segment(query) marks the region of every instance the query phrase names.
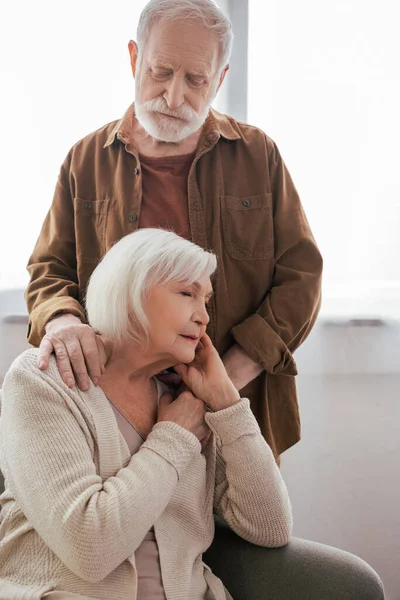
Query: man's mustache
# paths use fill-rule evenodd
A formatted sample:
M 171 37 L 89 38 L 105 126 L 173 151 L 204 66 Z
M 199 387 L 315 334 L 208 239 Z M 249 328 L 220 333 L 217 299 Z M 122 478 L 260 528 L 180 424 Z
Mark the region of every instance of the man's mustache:
M 177 110 L 170 110 L 165 101 L 160 98 L 148 101 L 143 103 L 142 106 L 146 111 L 160 113 L 177 118 L 188 121 L 192 119 L 197 114 L 189 106 L 183 105 Z

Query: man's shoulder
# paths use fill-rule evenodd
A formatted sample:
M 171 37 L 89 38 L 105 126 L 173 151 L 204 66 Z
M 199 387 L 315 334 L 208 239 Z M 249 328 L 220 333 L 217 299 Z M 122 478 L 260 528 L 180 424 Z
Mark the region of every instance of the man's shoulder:
M 120 121 L 121 120 L 117 119 L 108 123 L 86 135 L 80 139 L 73 145 L 71 149 L 71 153 L 81 152 L 96 147 L 103 147 L 109 139 L 114 130 L 116 133 L 117 126 Z
M 258 127 L 237 119 L 227 114 L 223 114 L 213 110 L 213 114 L 220 132 L 221 132 L 223 136 L 225 131 L 229 134 L 225 137 L 231 137 L 245 142 L 246 143 L 262 143 L 270 147 L 274 146 L 275 144 L 271 137 L 264 131 Z

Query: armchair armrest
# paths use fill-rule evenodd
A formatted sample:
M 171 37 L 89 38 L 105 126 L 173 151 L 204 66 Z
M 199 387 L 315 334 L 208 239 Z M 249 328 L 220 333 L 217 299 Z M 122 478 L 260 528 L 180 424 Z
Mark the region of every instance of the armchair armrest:
M 382 582 L 376 572 L 362 559 L 350 553 L 322 544 L 293 537 L 287 545 L 281 548 L 268 548 L 256 546 L 242 539 L 231 530 L 225 522 L 215 515 L 215 537 L 211 546 L 203 556 L 203 560 L 222 581 L 235 600 L 384 600 L 384 590 Z

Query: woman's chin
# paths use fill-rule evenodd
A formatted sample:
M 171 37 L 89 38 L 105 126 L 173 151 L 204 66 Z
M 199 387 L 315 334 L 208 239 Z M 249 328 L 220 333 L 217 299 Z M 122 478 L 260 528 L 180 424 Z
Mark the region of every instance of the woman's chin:
M 187 364 L 191 363 L 194 360 L 195 356 L 195 350 L 194 348 L 191 352 L 190 348 L 189 350 L 177 353 L 176 352 L 174 365 L 182 363 Z

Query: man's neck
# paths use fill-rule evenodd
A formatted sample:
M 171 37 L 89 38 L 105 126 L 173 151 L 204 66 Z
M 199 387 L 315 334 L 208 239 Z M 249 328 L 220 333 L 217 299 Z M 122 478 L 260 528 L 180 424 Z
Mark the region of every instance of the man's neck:
M 202 134 L 204 126 L 187 138 L 177 143 L 158 141 L 145 131 L 136 118 L 134 118 L 131 136 L 132 142 L 139 153 L 146 156 L 158 158 L 172 156 L 176 156 L 193 153 L 196 149 L 200 138 Z

